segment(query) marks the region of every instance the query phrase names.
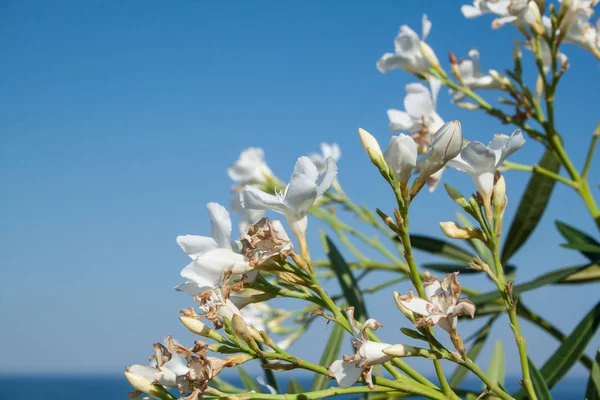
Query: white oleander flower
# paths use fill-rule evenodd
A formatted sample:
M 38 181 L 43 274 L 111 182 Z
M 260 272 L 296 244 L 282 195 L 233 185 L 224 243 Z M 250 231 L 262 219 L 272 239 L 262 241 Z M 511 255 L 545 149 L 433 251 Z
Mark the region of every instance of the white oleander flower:
M 240 240 L 242 247 L 241 253 L 247 258 L 250 265 L 257 268 L 268 261 L 273 260 L 277 262 L 281 261 L 286 258 L 289 252 L 293 250 L 293 245 L 283 226 L 279 220 L 270 220 L 263 218 L 256 223 L 250 226 Z
M 459 315 L 470 315 L 473 319 L 476 307 L 469 300 L 465 299 L 460 300 L 461 291 L 461 287 L 457 279 L 458 272 L 446 275 L 441 283 L 437 278 L 425 272 L 424 288 L 427 300 L 415 296 L 411 289 L 407 295 L 398 295 L 398 299 L 402 306 L 411 311 L 421 316 L 415 320 L 415 326 L 420 327 L 427 327 L 438 325 L 443 329 L 450 333 L 456 331 L 458 318 Z
M 569 13 L 569 17 L 566 16 L 559 30 L 566 29 L 565 38 L 562 40 L 566 43 L 576 44 L 583 48 L 592 52 L 600 58 L 600 18 L 597 22 L 597 26 L 595 26 L 589 21 L 591 13 L 583 10 L 591 10 L 586 8 L 576 10 Z M 547 32 L 551 32 L 552 28 L 550 17 L 544 16 L 542 21 Z M 546 52 L 546 56 L 545 65 L 551 63 L 549 48 L 546 46 L 542 50 Z
M 335 378 L 340 388 L 346 388 L 352 386 L 362 376 L 371 389 L 373 386 L 371 374 L 373 366 L 385 363 L 394 357 L 384 354 L 383 350 L 391 346 L 390 344 L 371 341 L 366 337 L 366 329 L 370 329 L 374 330 L 381 326 L 375 319 L 368 319 L 360 329 L 353 316 L 354 311 L 354 307 L 347 307 L 346 312 L 347 317 L 354 334 L 353 346 L 357 351 L 352 357 L 344 356 L 344 359 L 334 361 L 329 368 L 329 375 Z
M 389 120 L 389 127 L 392 132 L 409 130 L 423 153 L 424 148 L 430 144 L 432 135 L 445 123 L 436 111 L 436 101 L 442 83 L 437 79 L 433 78 L 429 78 L 430 89 L 420 83 L 411 83 L 406 86 L 406 95 L 404 99 L 405 112 L 395 109 L 389 109 L 387 113 Z
M 225 274 L 229 272 L 237 276 L 249 272 L 253 269 L 244 256 L 234 251 L 230 242 L 232 226 L 230 216 L 226 209 L 217 203 L 208 203 L 207 207 L 211 223 L 211 229 L 212 237 L 189 235 L 177 236 L 177 242 L 184 251 L 192 260 L 181 272 L 181 276 L 189 280 L 185 283 L 175 288 L 189 293 L 195 292 L 196 294 L 208 289 L 215 287 L 222 281 Z
M 542 28 L 541 14 L 537 3 L 533 0 L 475 0 L 473 5 L 462 5 L 461 10 L 466 18 L 474 18 L 486 14 L 494 14 L 498 16 L 491 24 L 494 29 L 501 27 L 509 23 L 522 24 L 530 26 L 539 32 Z
M 292 175 L 288 184 L 283 192 L 274 194 L 266 193 L 249 185 L 240 192 L 240 199 L 243 207 L 252 210 L 265 210 L 269 209 L 279 213 L 284 214 L 293 232 L 299 237 L 304 237 L 307 227 L 307 214 L 309 209 L 318 197 L 322 195 L 329 187 L 337 175 L 337 167 L 335 161 L 331 158 L 326 159 L 326 167 L 323 173 L 319 174 L 318 169 L 308 157 L 300 157 L 297 161 Z
M 474 0 L 473 5 L 464 5 L 461 7 L 461 11 L 466 18 L 475 18 L 487 14 L 493 14 L 501 16 L 505 16 L 509 15 L 508 8 L 513 0 Z
M 321 150 L 321 154 L 317 153 L 313 153 L 309 154 L 309 158 L 315 165 L 320 173 L 324 172 L 326 168 L 326 159 L 331 158 L 337 163 L 341 157 L 341 150 L 338 144 L 334 143 L 330 145 L 330 144 L 324 142 L 320 144 Z
M 471 49 L 468 54 L 470 58 L 460 60 L 458 63 L 458 67 L 464 84 L 473 90 L 476 89 L 495 89 L 501 87 L 501 83 L 490 75 L 485 75 L 481 72 L 480 57 L 479 51 L 476 49 Z M 466 96 L 462 93 L 450 89 L 450 93 L 454 102 L 459 101 Z
M 457 119 L 444 124 L 434 135 L 430 150 L 423 158 L 418 161 L 418 166 L 420 174 L 423 179 L 427 179 L 432 175 L 441 170 L 446 164 L 460 153 L 463 141 L 461 124 Z
M 422 33 L 421 38 L 407 25 L 401 25 L 399 32 L 394 41 L 395 53 L 385 53 L 377 63 L 377 67 L 380 72 L 385 73 L 396 68 L 401 68 L 408 72 L 419 74 L 424 74 L 427 70 L 427 62 L 424 57 L 421 48 L 420 42 L 425 41 L 431 29 L 432 24 L 427 17 L 427 15 L 423 15 L 422 20 Z
M 237 161 L 227 169 L 229 177 L 239 185 L 261 184 L 266 182 L 273 174 L 267 165 L 264 159 L 264 153 L 263 149 L 255 147 L 250 147 L 241 152 Z
M 239 231 L 242 236 L 246 234 L 248 227 L 256 223 L 262 219 L 264 215 L 264 210 L 250 210 L 242 207 L 240 199 L 239 193 L 235 192 L 231 200 L 230 206 L 233 211 L 241 217 L 238 224 Z
M 187 360 L 182 356 L 177 354 L 173 354 L 163 345 L 158 343 L 154 345 L 155 351 L 154 359 L 150 365 L 135 364 L 127 368 L 127 372 L 143 378 L 151 384 L 158 384 L 168 387 L 179 388 L 183 387 L 186 380 L 186 376 L 190 370 L 187 364 Z
M 524 145 L 525 141 L 520 130 L 515 130 L 511 136 L 499 134 L 494 135 L 494 139 L 486 146 L 480 142 L 476 141 L 469 142 L 462 150 L 459 155 L 448 163 L 449 166 L 471 175 L 478 191 L 486 202 L 489 204 L 493 189 L 495 172 L 502 164 L 506 158 Z
M 417 157 L 418 153 L 417 149 L 417 145 L 411 137 L 401 133 L 400 135 L 392 137 L 384 153 L 384 158 L 398 181 L 405 184 L 410 179 L 412 172 L 416 165 Z

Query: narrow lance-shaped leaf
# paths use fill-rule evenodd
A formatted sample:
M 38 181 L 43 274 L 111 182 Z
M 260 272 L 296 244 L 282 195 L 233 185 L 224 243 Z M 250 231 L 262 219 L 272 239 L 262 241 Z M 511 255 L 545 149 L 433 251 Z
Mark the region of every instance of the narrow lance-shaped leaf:
M 596 353 L 596 357 L 590 373 L 590 375 L 587 386 L 585 398 L 588 400 L 600 400 L 600 348 Z
M 238 366 L 237 369 L 238 372 L 242 383 L 245 388 L 249 391 L 254 391 L 257 393 L 263 393 L 263 390 L 261 388 L 243 368 Z
M 527 291 L 558 282 L 565 278 L 588 267 L 586 266 L 577 266 L 557 270 L 540 276 L 528 282 L 513 286 L 513 292 L 515 295 Z M 497 291 L 490 292 L 470 297 L 470 300 L 477 306 L 493 301 L 501 297 L 501 293 Z
M 422 235 L 410 235 L 410 238 L 412 247 L 424 251 L 452 260 L 467 263 L 473 259 L 475 255 L 455 245 L 443 240 L 428 236 Z
M 507 262 L 519 249 L 525 243 L 540 221 L 545 210 L 553 190 L 556 180 L 534 172 L 531 177 L 521 199 L 505 240 L 501 258 L 503 264 Z M 560 164 L 554 155 L 551 150 L 546 150 L 538 165 L 557 174 L 560 168 Z
M 600 243 L 592 237 L 585 233 L 567 224 L 560 221 L 555 221 L 556 226 L 562 236 L 566 239 L 568 243 L 561 246 L 581 251 L 580 252 L 592 262 L 600 259 L 600 254 L 597 253 L 600 251 Z
M 476 270 L 462 264 L 444 263 L 425 263 L 421 265 L 425 269 L 430 270 L 434 270 L 439 272 L 448 273 L 459 272 L 462 274 L 474 274 L 481 273 L 481 271 Z M 510 274 L 514 272 L 516 268 L 510 265 L 506 265 L 504 269 L 505 273 Z
M 340 351 L 345 331 L 341 325 L 336 323 L 330 322 L 333 326 L 329 339 L 323 351 L 319 364 L 327 368 L 338 358 Z M 317 374 L 314 379 L 311 386 L 311 391 L 326 389 L 328 380 L 326 376 L 319 374 Z
M 491 317 L 488 321 L 475 335 L 475 341 L 471 344 L 467 353 L 468 358 L 475 361 L 480 353 L 486 342 L 494 320 L 495 320 L 495 317 Z M 453 388 L 458 388 L 459 386 L 466 376 L 469 370 L 461 366 L 457 366 L 457 367 L 450 378 L 449 385 Z
M 566 375 L 571 368 L 578 360 L 585 350 L 586 347 L 594 335 L 600 323 L 600 303 L 597 303 L 563 342 L 547 361 L 539 371 L 548 388 L 551 389 Z M 514 397 L 522 400 L 525 396 L 525 390 L 520 390 Z
M 592 264 L 587 266 L 579 271 L 570 275 L 558 282 L 555 283 L 559 284 L 578 284 L 594 282 L 600 280 L 600 264 Z
M 582 320 L 557 350 L 544 365 L 540 370 L 549 388 L 551 388 L 562 379 L 581 356 L 589 342 L 593 337 L 600 323 L 600 301 Z
M 504 385 L 505 367 L 504 356 L 504 351 L 503 346 L 501 341 L 496 341 L 490 362 L 488 368 L 487 375 L 491 381 L 496 383 L 502 386 Z M 484 391 L 486 388 L 485 383 L 483 389 Z
M 542 375 L 533 362 L 528 357 L 528 362 L 532 383 L 536 396 L 538 400 L 552 400 L 551 394 L 549 389 Z M 518 398 L 523 398 L 523 396 Z
M 305 391 L 301 384 L 294 379 L 290 378 L 287 389 L 287 393 L 290 394 L 300 394 L 305 392 Z
M 363 320 L 367 318 L 367 314 L 363 297 L 357 282 L 348 264 L 334 244 L 328 236 L 321 232 L 321 235 L 323 246 L 342 289 L 345 298 L 350 306 L 354 306 L 355 310 L 355 318 L 359 320 Z

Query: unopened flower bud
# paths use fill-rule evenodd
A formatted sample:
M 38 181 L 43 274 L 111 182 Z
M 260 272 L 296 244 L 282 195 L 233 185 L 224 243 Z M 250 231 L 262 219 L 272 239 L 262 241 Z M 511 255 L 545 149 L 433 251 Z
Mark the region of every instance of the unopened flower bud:
M 197 319 L 188 317 L 180 317 L 180 320 L 187 329 L 191 332 L 198 335 L 215 340 L 215 341 L 220 342 L 224 341 L 224 338 L 215 331 L 207 326 L 203 323 Z
M 461 193 L 457 189 L 450 185 L 446 183 L 444 186 L 450 198 L 462 207 L 464 208 L 468 208 L 469 204 Z
M 479 228 L 466 228 L 458 226 L 455 221 L 449 221 L 447 222 L 440 222 L 440 226 L 443 232 L 447 237 L 455 239 L 471 239 L 476 238 L 484 241 L 486 240 L 485 235 Z
M 384 159 L 383 154 L 379 145 L 377 141 L 370 133 L 363 129 L 359 127 L 359 132 L 361 143 L 363 147 L 368 154 L 370 158 L 372 163 L 379 168 L 382 173 L 388 173 L 388 167 Z
M 461 124 L 457 119 L 444 124 L 434 135 L 430 151 L 420 166 L 420 177 L 425 178 L 440 170 L 449 161 L 454 158 L 460 153 L 463 143 Z
M 415 318 L 414 313 L 404 306 L 401 302 L 399 298 L 400 294 L 394 290 L 393 294 L 395 303 L 398 309 L 404 314 L 406 318 L 413 322 L 415 321 Z
M 243 318 L 237 315 L 233 315 L 231 322 L 232 327 L 233 331 L 237 337 L 243 340 L 247 343 L 253 341 L 253 340 L 247 325 Z
M 422 41 L 420 43 L 420 47 L 422 54 L 424 58 L 430 66 L 436 69 L 439 69 L 440 67 L 439 61 L 435 53 L 431 47 L 426 43 L 426 42 Z
M 384 153 L 384 160 L 386 161 L 395 177 L 399 182 L 404 183 L 409 181 L 413 170 L 416 165 L 417 157 L 417 146 L 414 140 L 409 136 L 401 133 L 400 135 L 392 137 Z
M 379 209 L 377 207 L 376 211 L 379 216 L 386 225 L 395 232 L 398 232 L 399 230 L 398 226 L 395 224 L 393 219 L 389 216 Z
M 462 74 L 461 74 L 457 59 L 453 52 L 449 51 L 449 60 L 451 65 L 451 69 L 452 73 L 458 81 L 462 84 L 463 82 Z
M 529 1 L 527 5 L 528 9 L 525 11 L 524 20 L 536 33 L 540 35 L 544 34 L 544 26 L 543 28 L 541 13 L 538 4 L 534 1 Z
M 384 354 L 394 357 L 401 357 L 414 356 L 418 354 L 419 349 L 415 347 L 408 345 L 396 344 L 391 346 L 387 347 L 382 350 Z
M 125 376 L 128 381 L 134 389 L 147 394 L 161 398 L 164 394 L 160 387 L 154 384 L 144 377 L 140 375 L 134 373 L 128 372 L 124 372 Z
M 460 102 L 456 103 L 456 105 L 461 108 L 469 110 L 476 110 L 480 108 L 480 106 L 474 103 L 466 102 Z
M 490 69 L 489 71 L 489 75 L 504 88 L 509 86 L 510 88 L 511 84 L 510 80 L 506 77 L 502 75 L 497 71 L 496 70 Z

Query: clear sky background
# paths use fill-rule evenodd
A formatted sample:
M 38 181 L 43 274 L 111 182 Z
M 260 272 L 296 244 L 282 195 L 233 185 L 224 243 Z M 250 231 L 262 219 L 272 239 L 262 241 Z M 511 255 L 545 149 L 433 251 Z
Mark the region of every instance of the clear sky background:
M 169 2 L 147 1 L 107 2 L 89 1 L 0 1 L 0 205 L 0 340 L 3 344 L 0 373 L 120 373 L 124 365 L 145 361 L 154 343 L 170 333 L 183 340 L 192 340 L 178 323 L 178 310 L 192 304 L 191 299 L 171 289 L 180 282 L 179 271 L 188 261 L 174 240 L 179 233 L 209 234 L 205 203 L 215 200 L 228 205 L 231 185 L 225 170 L 248 145 L 264 147 L 271 170 L 286 181 L 297 157 L 318 150 L 320 141 L 338 142 L 343 150 L 339 178 L 347 193 L 358 202 L 390 210 L 394 203 L 391 193 L 367 159 L 358 140 L 357 127 L 367 128 L 385 145 L 390 137 L 385 110 L 402 107 L 405 85 L 415 80 L 399 70 L 382 76 L 374 64 L 384 52 L 392 51 L 397 28 L 404 22 L 420 33 L 422 12 L 426 12 L 434 24 L 428 41 L 444 62 L 449 49 L 462 58 L 472 46 L 480 49 L 484 69 L 503 70 L 511 65 L 512 42 L 519 34 L 511 26 L 492 32 L 489 18 L 465 20 L 460 12 L 460 2 L 356 1 L 185 1 Z M 568 149 L 579 167 L 597 119 L 600 70 L 593 56 L 571 45 L 564 49 L 573 64 L 560 86 L 556 117 Z M 554 269 L 586 262 L 578 253 L 556 246 L 563 242 L 552 223 L 558 218 L 598 236 L 583 204 L 571 190 L 559 185 L 544 219 L 529 244 L 514 257 L 520 282 Z M 598 300 L 598 286 L 551 287 L 523 295 L 526 303 L 568 333 Z M 413 232 L 440 236 L 438 221 L 453 219 L 458 207 L 441 191 L 420 194 L 412 212 Z M 441 90 L 438 111 L 445 120 L 461 119 L 465 138 L 488 142 L 494 133 L 513 131 L 478 112 L 463 111 L 450 104 L 446 90 Z M 395 308 L 389 290 L 368 298 L 371 315 L 385 323 L 380 336 L 388 342 L 406 341 L 397 328 L 408 325 Z M 542 363 L 559 344 L 546 334 L 524 321 L 523 327 L 534 362 Z M 317 361 L 323 345 L 324 323 L 317 321 L 310 333 L 291 350 Z M 514 342 L 506 318 L 500 319 L 494 336 L 505 339 L 509 375 L 519 374 Z M 510 219 L 529 175 L 512 171 L 507 174 Z M 542 147 L 530 140 L 512 161 L 533 164 L 540 158 Z M 449 170 L 443 178 L 468 193 L 474 190 L 469 176 Z M 462 278 L 467 285 L 490 291 L 491 285 L 481 278 Z M 313 255 L 320 255 L 315 221 L 310 222 Z M 459 327 L 466 336 L 481 323 L 482 319 Z M 591 169 L 593 182 L 598 181 L 598 156 Z M 587 351 L 591 354 L 600 344 L 598 334 Z M 480 359 L 486 367 L 492 341 Z M 387 275 L 374 276 L 369 283 L 389 279 Z M 421 371 L 432 371 L 430 364 L 419 364 Z M 577 365 L 571 372 L 582 375 L 585 371 Z M 498 93 L 483 93 L 493 102 Z M 406 293 L 408 283 L 395 288 Z M 419 261 L 432 261 L 419 252 Z

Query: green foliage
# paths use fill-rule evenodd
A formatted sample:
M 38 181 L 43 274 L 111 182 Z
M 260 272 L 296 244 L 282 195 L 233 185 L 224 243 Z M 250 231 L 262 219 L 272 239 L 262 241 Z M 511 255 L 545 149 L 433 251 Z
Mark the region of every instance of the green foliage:
M 556 225 L 562 236 L 566 239 L 568 243 L 561 246 L 566 248 L 578 250 L 592 262 L 594 262 L 600 259 L 600 243 L 587 234 L 567 224 L 560 221 L 555 221 Z
M 287 392 L 289 394 L 295 394 L 304 393 L 305 391 L 301 384 L 291 377 L 288 383 Z M 312 391 L 316 390 L 320 390 L 311 388 Z M 323 375 L 319 375 L 317 376 L 321 376 Z
M 410 239 L 412 247 L 455 261 L 467 263 L 473 259 L 475 255 L 465 250 L 460 247 L 441 239 L 423 235 L 416 235 L 410 235 Z
M 493 323 L 496 317 L 493 317 L 488 320 L 488 322 L 473 335 L 475 339 L 469 348 L 467 355 L 469 359 L 476 361 L 489 336 L 490 331 Z M 466 376 L 468 372 L 466 368 L 462 366 L 458 366 L 453 373 L 449 380 L 449 385 L 454 388 L 458 388 Z
M 541 373 L 530 359 L 528 357 L 528 363 L 529 367 L 534 390 L 538 400 L 551 400 L 552 398 L 548 387 Z
M 328 236 L 322 233 L 322 239 L 325 251 L 342 289 L 344 295 L 349 305 L 354 306 L 355 310 L 354 315 L 357 320 L 364 320 L 367 316 L 366 309 L 362 293 L 356 280 L 349 266 L 335 245 Z
M 595 360 L 591 370 L 589 380 L 587 385 L 585 398 L 588 400 L 600 400 L 600 350 L 597 350 Z
M 330 323 L 333 327 L 328 341 L 323 351 L 319 364 L 327 368 L 338 358 L 343 340 L 345 331 L 341 325 L 336 323 Z M 323 375 L 317 374 L 313 380 L 311 387 L 311 391 L 321 390 L 327 387 L 328 378 Z
M 502 386 L 504 385 L 505 370 L 504 351 L 503 346 L 501 341 L 496 341 L 494 348 L 487 371 L 487 375 L 491 381 Z M 483 389 L 485 390 L 486 386 L 484 385 Z
M 505 238 L 503 250 L 501 256 L 502 263 L 507 263 L 512 256 L 524 245 L 540 221 L 547 206 L 556 182 L 555 180 L 546 176 L 533 172 L 524 193 L 520 200 L 517 210 L 512 223 Z M 560 169 L 560 163 L 554 155 L 552 151 L 548 148 L 543 155 L 538 165 L 552 172 L 557 173 Z
M 258 393 L 265 393 L 262 389 L 254 379 L 253 379 L 241 366 L 237 368 L 243 387 L 249 391 L 254 391 Z

